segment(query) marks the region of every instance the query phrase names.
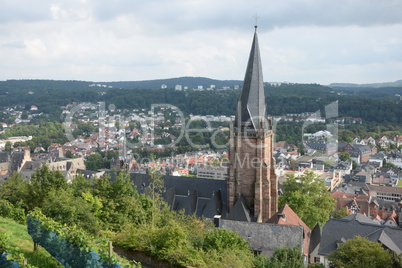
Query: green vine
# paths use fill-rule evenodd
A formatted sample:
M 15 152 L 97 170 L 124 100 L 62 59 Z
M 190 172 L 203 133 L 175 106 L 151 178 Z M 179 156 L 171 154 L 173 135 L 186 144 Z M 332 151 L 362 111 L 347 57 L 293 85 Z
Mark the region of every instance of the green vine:
M 67 240 L 71 244 L 79 247 L 81 251 L 86 252 L 91 251 L 90 242 L 94 239 L 86 233 L 75 226 L 70 227 L 64 224 L 57 222 L 43 214 L 40 209 L 35 209 L 30 215 L 32 221 L 38 221 L 41 227 L 40 228 L 45 231 L 52 231 L 56 233 L 59 237 Z

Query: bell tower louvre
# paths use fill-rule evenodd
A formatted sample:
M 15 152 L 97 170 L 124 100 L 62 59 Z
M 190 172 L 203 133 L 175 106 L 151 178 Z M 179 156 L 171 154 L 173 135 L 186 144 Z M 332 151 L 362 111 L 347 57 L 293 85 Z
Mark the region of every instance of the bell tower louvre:
M 229 143 L 229 161 L 227 187 L 229 215 L 237 202 L 243 202 L 244 207 L 249 210 L 252 217 L 258 222 L 265 222 L 278 211 L 278 181 L 275 172 L 275 162 L 273 156 L 273 133 L 271 120 L 267 118 L 261 60 L 257 32 L 257 26 L 255 26 L 255 30 L 241 94 L 238 104 L 234 124 L 231 123 Z

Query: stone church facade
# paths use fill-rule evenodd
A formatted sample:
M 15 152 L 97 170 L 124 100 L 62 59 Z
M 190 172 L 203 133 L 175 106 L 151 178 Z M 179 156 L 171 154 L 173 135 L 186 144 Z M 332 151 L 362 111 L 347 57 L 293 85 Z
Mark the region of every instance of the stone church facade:
M 231 125 L 229 143 L 229 164 L 228 171 L 229 177 L 227 181 L 227 193 L 228 199 L 227 203 L 229 215 L 237 202 L 243 202 L 243 206 L 249 211 L 254 221 L 261 222 L 265 222 L 277 212 L 278 208 L 278 182 L 275 172 L 275 163 L 273 157 L 273 133 L 271 120 L 267 118 L 262 70 L 257 31 L 255 31 L 244 81 L 241 95 L 238 104 L 235 122 Z

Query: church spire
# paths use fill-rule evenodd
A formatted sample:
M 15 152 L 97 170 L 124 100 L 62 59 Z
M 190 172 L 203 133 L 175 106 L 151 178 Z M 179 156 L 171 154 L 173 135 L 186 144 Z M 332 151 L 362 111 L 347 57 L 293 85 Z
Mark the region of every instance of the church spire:
M 253 41 L 250 53 L 242 90 L 241 96 L 239 101 L 237 115 L 236 113 L 235 127 L 240 128 L 243 130 L 252 130 L 256 131 L 262 128 L 268 131 L 268 125 L 266 115 L 266 111 L 264 89 L 262 69 L 259 46 L 257 32 L 257 26 L 256 24 Z

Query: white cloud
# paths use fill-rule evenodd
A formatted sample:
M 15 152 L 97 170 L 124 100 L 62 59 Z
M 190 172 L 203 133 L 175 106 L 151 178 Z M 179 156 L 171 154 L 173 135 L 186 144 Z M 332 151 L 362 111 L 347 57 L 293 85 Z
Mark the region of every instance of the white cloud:
M 40 78 L 92 80 L 97 81 L 154 79 L 189 75 L 194 76 L 204 76 L 220 79 L 243 79 L 245 68 L 253 34 L 254 14 L 258 11 L 259 35 L 265 81 L 317 82 L 321 83 L 340 82 L 363 82 L 390 81 L 401 79 L 402 57 L 401 47 L 402 39 L 399 34 L 402 30 L 402 1 L 388 0 L 379 1 L 371 0 L 339 1 L 294 0 L 274 1 L 259 0 L 249 1 L 238 0 L 204 1 L 164 0 L 138 1 L 126 0 L 100 1 L 90 0 L 40 0 L 28 4 L 20 0 L 1 0 L 2 14 L 0 21 L 0 79 Z

